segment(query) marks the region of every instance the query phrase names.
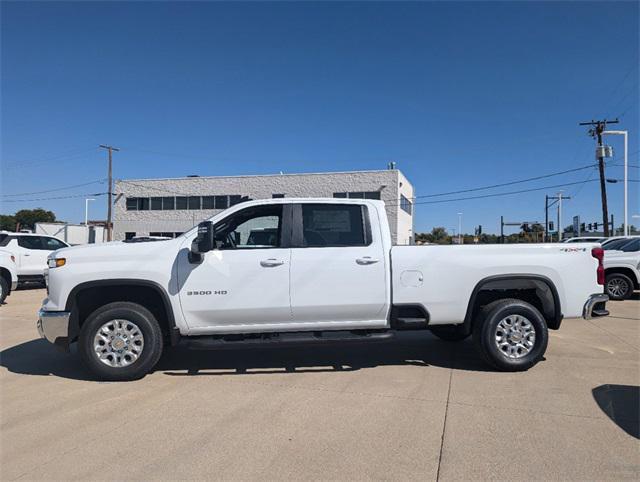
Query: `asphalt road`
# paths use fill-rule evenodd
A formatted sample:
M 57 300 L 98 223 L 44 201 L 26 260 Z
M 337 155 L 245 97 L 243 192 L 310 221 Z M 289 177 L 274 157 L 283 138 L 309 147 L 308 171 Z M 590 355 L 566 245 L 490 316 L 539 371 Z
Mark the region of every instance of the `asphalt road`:
M 92 381 L 75 354 L 67 355 L 37 337 L 35 318 L 44 290 L 15 291 L 0 309 L 0 476 L 1 480 L 70 479 L 132 480 L 149 479 L 401 479 L 439 480 L 530 479 L 617 480 L 640 478 L 639 401 L 640 369 L 640 299 L 609 303 L 613 316 L 597 320 L 565 319 L 560 331 L 551 333 L 546 359 L 527 373 L 493 373 L 477 357 L 470 342 L 447 344 L 427 334 L 406 335 L 394 343 L 330 348 L 318 347 L 200 352 L 178 349 L 164 355 L 155 372 L 134 383 L 103 383 Z

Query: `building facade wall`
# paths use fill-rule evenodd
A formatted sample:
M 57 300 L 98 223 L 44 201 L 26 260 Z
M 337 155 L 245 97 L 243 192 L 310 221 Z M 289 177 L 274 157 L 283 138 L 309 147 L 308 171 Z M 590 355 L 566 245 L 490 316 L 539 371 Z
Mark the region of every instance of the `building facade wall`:
M 222 211 L 221 209 L 173 210 L 127 210 L 126 198 L 138 197 L 239 195 L 254 199 L 270 199 L 275 193 L 289 197 L 333 197 L 336 192 L 380 192 L 380 197 L 387 205 L 387 213 L 394 243 L 407 245 L 409 241 L 407 226 L 412 226 L 412 217 L 399 208 L 399 192 L 412 193 L 413 189 L 404 176 L 397 170 L 334 173 L 265 175 L 255 176 L 209 177 L 194 177 L 167 179 L 122 180 L 116 182 L 115 188 L 114 217 L 114 239 L 121 240 L 125 238 L 125 232 L 134 233 L 138 236 L 161 232 L 184 232 L 198 223 Z

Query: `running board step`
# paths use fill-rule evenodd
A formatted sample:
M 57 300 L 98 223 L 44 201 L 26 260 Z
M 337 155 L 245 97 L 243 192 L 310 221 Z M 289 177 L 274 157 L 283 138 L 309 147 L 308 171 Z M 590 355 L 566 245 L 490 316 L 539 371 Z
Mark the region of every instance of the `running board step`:
M 300 332 L 235 335 L 225 335 L 185 337 L 181 340 L 188 348 L 199 350 L 232 348 L 234 347 L 285 346 L 314 344 L 351 343 L 383 342 L 391 340 L 395 334 L 391 331 L 360 332 L 356 331 L 325 331 L 323 332 Z

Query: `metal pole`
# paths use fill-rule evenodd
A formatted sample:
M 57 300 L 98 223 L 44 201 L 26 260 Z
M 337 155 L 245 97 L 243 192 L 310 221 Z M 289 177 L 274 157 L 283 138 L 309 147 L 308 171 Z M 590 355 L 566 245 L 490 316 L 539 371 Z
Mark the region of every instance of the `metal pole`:
M 562 192 L 558 192 L 558 199 L 557 220 L 557 233 L 558 237 L 557 241 L 560 242 L 562 234 L 561 229 L 562 206 Z
M 504 238 L 504 231 L 503 233 L 504 225 L 504 220 L 502 215 L 501 217 L 501 242 L 503 245 L 505 241 Z
M 462 214 L 464 213 L 458 213 L 459 220 L 458 227 L 458 244 L 461 245 L 462 243 L 461 232 Z
M 544 237 L 543 242 L 548 242 L 548 195 L 545 195 L 545 222 Z
M 628 130 L 620 131 L 616 130 L 614 131 L 604 131 L 603 134 L 618 135 L 622 135 L 624 144 L 624 222 L 623 236 L 629 236 L 628 223 Z

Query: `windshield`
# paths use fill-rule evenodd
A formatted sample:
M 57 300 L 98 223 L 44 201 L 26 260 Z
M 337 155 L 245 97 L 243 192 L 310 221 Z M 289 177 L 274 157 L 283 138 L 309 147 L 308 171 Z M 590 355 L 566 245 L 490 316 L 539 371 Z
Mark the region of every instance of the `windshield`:
M 604 250 L 617 250 L 619 249 L 627 243 L 629 242 L 629 239 L 616 239 L 618 240 L 614 240 L 607 242 L 602 246 Z

